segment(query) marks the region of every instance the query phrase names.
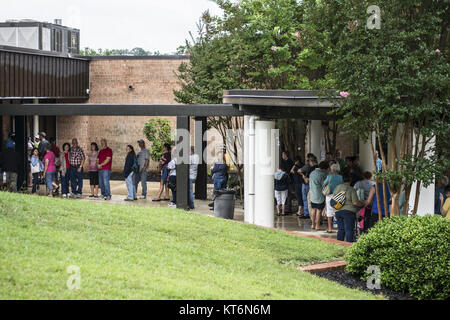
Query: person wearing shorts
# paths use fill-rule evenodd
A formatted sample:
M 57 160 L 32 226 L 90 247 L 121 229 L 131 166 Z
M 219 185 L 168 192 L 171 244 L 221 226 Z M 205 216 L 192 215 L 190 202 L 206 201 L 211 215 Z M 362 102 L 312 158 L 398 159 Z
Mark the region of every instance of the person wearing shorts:
M 91 195 L 89 195 L 89 198 L 98 198 L 99 184 L 98 162 L 98 154 L 99 148 L 97 144 L 98 143 L 92 142 L 90 146 L 91 148 L 89 155 L 88 153 L 89 167 L 89 173 L 90 185 Z
M 157 198 L 156 198 L 151 201 L 159 201 L 163 200 L 165 201 L 169 201 L 169 190 L 168 186 L 169 174 L 168 163 L 172 160 L 171 157 L 171 148 L 170 144 L 166 143 L 163 147 L 163 154 L 160 160 L 161 177 L 160 186 L 160 190 Z M 161 200 L 161 196 L 165 190 L 165 198 Z
M 289 177 L 287 173 L 281 168 L 280 167 L 274 175 L 275 185 L 274 187 L 275 191 L 275 197 L 277 204 L 277 214 L 278 216 L 283 215 L 284 217 L 285 213 L 285 205 L 288 194 L 289 186 Z M 281 213 L 280 211 L 281 208 Z
M 339 173 L 340 169 L 340 165 L 337 163 L 333 163 L 330 168 L 330 172 L 324 182 L 324 185 L 330 185 L 330 194 L 326 196 L 326 211 L 328 226 L 327 233 L 332 233 L 333 219 L 335 215 L 335 209 L 330 205 L 330 201 L 334 192 L 335 188 L 339 185 L 343 183 L 342 177 Z
M 310 196 L 311 204 L 312 209 L 310 214 L 312 223 L 312 230 L 319 230 L 322 213 L 322 211 L 325 207 L 325 197 L 322 192 L 323 190 L 323 185 L 328 167 L 328 162 L 322 161 L 319 165 L 319 167 L 312 172 L 309 177 Z

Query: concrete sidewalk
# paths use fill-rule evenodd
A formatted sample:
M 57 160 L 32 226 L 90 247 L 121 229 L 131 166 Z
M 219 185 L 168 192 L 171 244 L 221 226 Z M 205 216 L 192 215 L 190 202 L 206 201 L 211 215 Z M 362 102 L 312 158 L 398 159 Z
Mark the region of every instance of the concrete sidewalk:
M 75 200 L 71 199 L 67 201 L 88 201 L 98 203 L 115 204 L 132 206 L 155 207 L 167 207 L 169 201 L 154 202 L 151 200 L 157 197 L 159 190 L 159 183 L 155 182 L 147 182 L 147 199 L 128 202 L 123 200 L 127 197 L 127 189 L 124 181 L 111 181 L 111 187 L 112 199 L 107 201 L 97 198 L 89 198 L 90 192 L 89 180 L 83 180 L 83 195 L 81 199 Z M 312 235 L 327 238 L 336 239 L 336 232 L 329 234 L 325 232 L 326 226 L 321 226 L 324 230 L 316 231 L 311 230 L 311 221 L 308 219 L 300 219 L 294 214 L 290 215 L 282 216 L 274 216 L 274 224 L 276 229 L 284 230 L 306 235 Z M 211 211 L 208 205 L 212 200 L 195 200 L 195 207 L 194 212 L 206 215 L 213 216 L 213 211 Z M 244 221 L 244 210 L 242 201 L 237 201 L 234 214 L 234 220 L 239 221 Z M 213 188 L 213 184 L 208 184 L 208 198 L 211 199 Z M 39 195 L 45 195 L 45 186 L 40 185 Z M 141 194 L 141 185 L 138 186 L 138 198 Z

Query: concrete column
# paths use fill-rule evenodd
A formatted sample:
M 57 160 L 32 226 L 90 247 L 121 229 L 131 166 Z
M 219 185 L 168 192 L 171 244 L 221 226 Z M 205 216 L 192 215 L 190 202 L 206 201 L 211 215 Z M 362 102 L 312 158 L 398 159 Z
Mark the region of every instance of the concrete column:
M 251 224 L 255 224 L 255 161 L 256 157 L 255 152 L 255 124 L 257 117 L 253 116 L 248 116 L 247 121 L 247 129 L 244 134 L 248 137 L 244 137 L 244 158 L 244 174 L 246 173 L 244 184 L 246 195 L 245 194 L 246 201 L 244 205 L 244 221 Z M 244 119 L 244 125 L 246 124 Z
M 363 139 L 359 137 L 359 157 L 360 161 L 361 169 L 363 172 L 368 171 L 373 172 L 375 169 L 373 165 L 372 150 L 370 139 L 372 139 L 372 143 L 376 142 L 375 141 L 375 135 L 372 133 L 367 141 L 363 141 Z
M 190 124 L 190 116 L 177 116 L 177 140 L 176 151 L 175 149 L 177 163 L 176 168 L 176 193 L 177 197 L 176 202 L 177 208 L 188 209 L 189 185 L 189 165 L 190 143 L 190 136 L 189 132 Z
M 319 120 L 312 120 L 311 122 L 310 120 L 309 137 L 309 147 L 310 152 L 314 154 L 317 158 L 319 162 L 325 159 L 325 144 L 324 129 L 322 126 L 322 122 Z
M 206 133 L 207 121 L 206 117 L 195 117 L 195 153 L 199 155 L 199 161 L 197 177 L 195 184 L 195 199 L 206 200 L 207 198 L 207 167 L 206 158 L 204 158 L 204 152 L 206 148 L 207 142 L 205 134 Z
M 255 210 L 254 223 L 257 225 L 267 227 L 274 227 L 274 178 L 276 158 L 277 154 L 276 149 L 275 122 L 273 121 L 256 121 L 255 126 L 255 154 L 256 158 L 255 167 Z
M 33 139 L 39 132 L 39 116 L 35 115 L 33 117 Z M 39 100 L 38 99 L 34 99 L 33 102 L 34 104 L 38 104 L 39 102 Z
M 248 223 L 252 223 L 250 220 L 250 214 L 249 210 L 250 206 L 249 201 L 250 201 L 249 190 L 249 173 L 250 169 L 249 158 L 249 126 L 250 116 L 246 115 L 244 117 L 244 143 L 243 147 L 244 163 L 244 221 Z
M 421 184 L 420 194 L 418 206 L 417 215 L 422 216 L 428 214 L 434 214 L 434 206 L 435 184 L 434 182 L 427 187 L 424 187 L 422 183 Z M 412 185 L 410 196 L 408 214 L 411 214 L 414 207 L 415 195 L 416 190 L 417 186 L 417 182 Z M 431 148 L 434 148 L 435 142 L 435 138 L 433 138 L 426 147 L 426 156 L 424 157 L 429 157 L 433 155 Z M 421 143 L 419 142 L 417 147 L 421 148 Z

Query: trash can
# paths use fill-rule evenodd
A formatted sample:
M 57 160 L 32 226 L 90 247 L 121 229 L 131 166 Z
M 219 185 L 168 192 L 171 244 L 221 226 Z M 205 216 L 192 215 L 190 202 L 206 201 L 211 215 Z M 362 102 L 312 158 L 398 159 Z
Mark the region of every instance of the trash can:
M 217 217 L 227 219 L 234 219 L 235 196 L 236 192 L 234 190 L 226 189 L 222 189 L 220 190 L 215 190 L 214 193 L 215 197 L 214 204 L 214 216 Z

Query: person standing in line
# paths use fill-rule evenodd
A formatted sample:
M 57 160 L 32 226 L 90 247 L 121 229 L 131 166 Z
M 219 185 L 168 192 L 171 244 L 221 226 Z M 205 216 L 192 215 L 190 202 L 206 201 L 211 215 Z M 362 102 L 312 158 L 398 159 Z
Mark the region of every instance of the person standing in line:
M 18 153 L 14 149 L 16 144 L 12 140 L 8 140 L 6 144 L 6 149 L 0 155 L 0 162 L 1 172 L 6 172 L 6 182 L 8 191 L 13 192 L 17 192 L 17 183 L 18 175 L 20 164 L 20 157 Z
M 446 218 L 450 218 L 450 185 L 447 185 L 444 189 L 443 193 L 440 196 L 441 205 L 440 206 L 441 215 Z
M 312 211 L 311 213 L 312 229 L 319 230 L 320 228 L 320 223 L 322 216 L 322 211 L 325 207 L 325 198 L 323 194 L 323 186 L 326 175 L 326 172 L 328 168 L 328 164 L 326 161 L 322 161 L 319 165 L 309 176 L 310 194 L 310 198 Z
M 223 189 L 226 189 L 228 180 L 228 167 L 225 162 L 224 152 L 218 152 L 217 156 L 217 160 L 215 163 L 211 168 L 211 172 L 213 180 L 213 190 L 215 191 Z M 213 202 L 207 205 L 212 209 L 209 210 L 214 210 L 214 206 L 215 194 L 213 191 Z
M 285 214 L 285 204 L 287 199 L 289 188 L 289 177 L 286 172 L 282 169 L 280 164 L 280 168 L 277 171 L 274 176 L 274 186 L 276 202 L 277 214 L 278 216 L 282 215 L 283 217 Z M 280 211 L 281 208 L 281 213 Z
M 78 141 L 75 137 L 72 141 L 72 145 L 71 147 L 69 160 L 70 164 L 70 176 L 71 186 L 72 192 L 71 197 L 81 198 L 82 196 L 83 181 L 84 165 L 86 159 L 85 154 L 82 148 L 78 146 Z
M 327 220 L 328 224 L 327 233 L 332 233 L 333 222 L 333 218 L 335 215 L 335 209 L 330 205 L 330 201 L 336 187 L 343 183 L 343 178 L 339 173 L 340 169 L 339 164 L 335 163 L 331 165 L 330 172 L 324 182 L 324 185 L 329 185 L 330 189 L 330 194 L 326 196 L 326 210 Z
M 160 184 L 160 190 L 157 198 L 151 200 L 157 202 L 162 200 L 166 201 L 170 201 L 169 194 L 168 182 L 169 180 L 169 174 L 168 163 L 172 160 L 171 157 L 171 148 L 170 144 L 166 143 L 163 147 L 163 154 L 160 160 L 161 179 Z M 165 189 L 165 199 L 160 199 L 163 193 Z
M 102 138 L 101 141 L 101 149 L 98 154 L 98 160 L 99 180 L 99 184 L 101 191 L 102 198 L 105 200 L 111 200 L 110 177 L 111 177 L 112 163 L 113 154 L 112 149 L 108 147 L 106 139 Z
M 27 187 L 32 187 L 33 180 L 33 176 L 31 170 L 31 158 L 33 153 L 34 145 L 32 137 L 28 137 L 27 146 L 28 165 L 29 171 Z
M 196 180 L 197 176 L 199 160 L 199 155 L 195 154 L 195 150 L 194 146 L 191 146 L 191 148 L 189 160 L 190 163 L 189 168 L 189 201 L 188 205 L 191 210 L 194 209 L 194 201 L 193 186 Z
M 46 153 L 44 156 L 44 174 L 47 188 L 49 192 L 48 196 L 51 197 L 55 196 L 57 192 L 58 186 L 55 182 L 56 177 L 56 173 L 55 156 L 53 152 L 52 153 L 50 144 L 47 144 L 46 149 Z
M 89 171 L 90 185 L 91 195 L 89 195 L 89 198 L 98 198 L 99 181 L 98 164 L 98 154 L 99 148 L 97 144 L 98 143 L 92 142 L 90 146 L 90 151 L 88 155 L 89 163 Z
M 313 153 L 309 153 L 307 156 L 306 162 L 304 166 L 298 170 L 296 171 L 302 176 L 303 180 L 302 189 L 302 195 L 304 210 L 304 215 L 299 217 L 302 218 L 309 218 L 310 215 L 308 203 L 309 184 L 308 175 L 317 167 L 313 168 L 311 164 L 311 163 L 314 159 L 316 165 L 316 158 Z
M 172 192 L 172 201 L 167 205 L 170 207 L 176 207 L 176 163 L 176 158 L 173 156 L 171 161 L 167 164 L 167 169 L 169 170 L 168 177 L 168 186 Z
M 343 178 L 344 183 L 336 187 L 333 194 L 337 194 L 341 192 L 345 192 L 345 202 L 343 206 L 335 213 L 338 225 L 337 240 L 341 241 L 352 242 L 354 241 L 354 231 L 356 220 L 356 214 L 359 210 L 361 206 L 362 208 L 366 203 L 359 201 L 355 189 L 350 186 L 351 180 L 352 179 L 350 174 L 345 174 Z
M 61 157 L 61 152 L 59 148 L 56 144 L 56 141 L 53 137 L 49 139 L 49 142 L 51 147 L 51 151 L 54 153 L 55 157 L 55 164 L 56 168 L 55 179 L 56 184 L 58 185 L 58 190 L 59 188 L 60 179 L 61 165 L 61 160 L 60 155 Z
M 39 141 L 40 139 L 39 145 L 38 147 L 40 160 L 42 160 L 46 153 L 47 147 L 47 146 L 51 144 L 46 139 L 46 134 L 45 132 L 41 132 L 40 134 L 39 132 Z
M 126 148 L 127 155 L 125 161 L 124 168 L 123 172 L 125 180 L 128 193 L 128 197 L 123 200 L 125 201 L 133 201 L 137 200 L 136 196 L 136 192 L 135 173 L 138 169 L 138 166 L 135 152 L 133 146 L 129 145 Z
M 446 196 L 444 192 L 445 187 L 449 184 L 449 180 L 447 176 L 442 176 L 439 180 L 438 178 L 436 182 L 435 191 L 434 214 L 441 214 L 441 209 L 440 211 L 441 205 L 440 196 L 443 195 L 444 199 L 444 203 L 446 199 Z
M 39 148 L 40 140 L 40 136 L 38 133 L 35 137 L 34 142 L 34 147 L 38 149 Z
M 302 175 L 298 172 L 303 166 L 302 162 L 299 156 L 295 160 L 294 165 L 290 171 L 293 175 L 293 179 L 295 192 L 297 198 L 298 206 L 298 210 L 296 214 L 299 218 L 300 217 L 304 216 L 304 205 L 302 193 L 302 187 L 304 182 L 303 179 Z
M 368 222 L 368 228 L 373 227 L 378 220 L 379 216 L 379 211 L 377 198 L 376 191 L 376 183 L 371 189 L 367 200 L 365 205 L 366 207 L 371 205 L 372 209 L 370 218 Z M 389 188 L 387 183 L 385 183 L 386 196 L 387 202 L 387 210 L 385 210 L 383 194 L 383 184 L 378 182 L 378 191 L 380 199 L 381 213 L 383 219 L 387 215 L 389 218 L 390 214 L 390 207 L 389 203 L 391 202 L 391 196 Z
M 69 197 L 70 193 L 69 192 L 70 170 L 70 148 L 71 150 L 70 144 L 66 142 L 66 143 L 63 144 L 62 148 L 63 152 L 62 152 L 60 157 L 61 159 L 61 187 L 62 197 L 65 198 Z
M 39 153 L 37 148 L 33 148 L 31 158 L 31 164 L 32 184 L 32 194 L 35 194 L 39 186 L 39 176 L 42 171 L 42 163 L 39 159 Z
M 145 141 L 142 139 L 136 142 L 138 142 L 140 149 L 140 150 L 137 156 L 137 159 L 139 167 L 139 172 L 135 180 L 136 180 L 136 190 L 137 190 L 139 183 L 141 181 L 142 195 L 139 199 L 146 199 L 147 193 L 147 184 L 148 168 L 150 160 L 150 153 L 148 149 L 147 149 L 145 145 Z

